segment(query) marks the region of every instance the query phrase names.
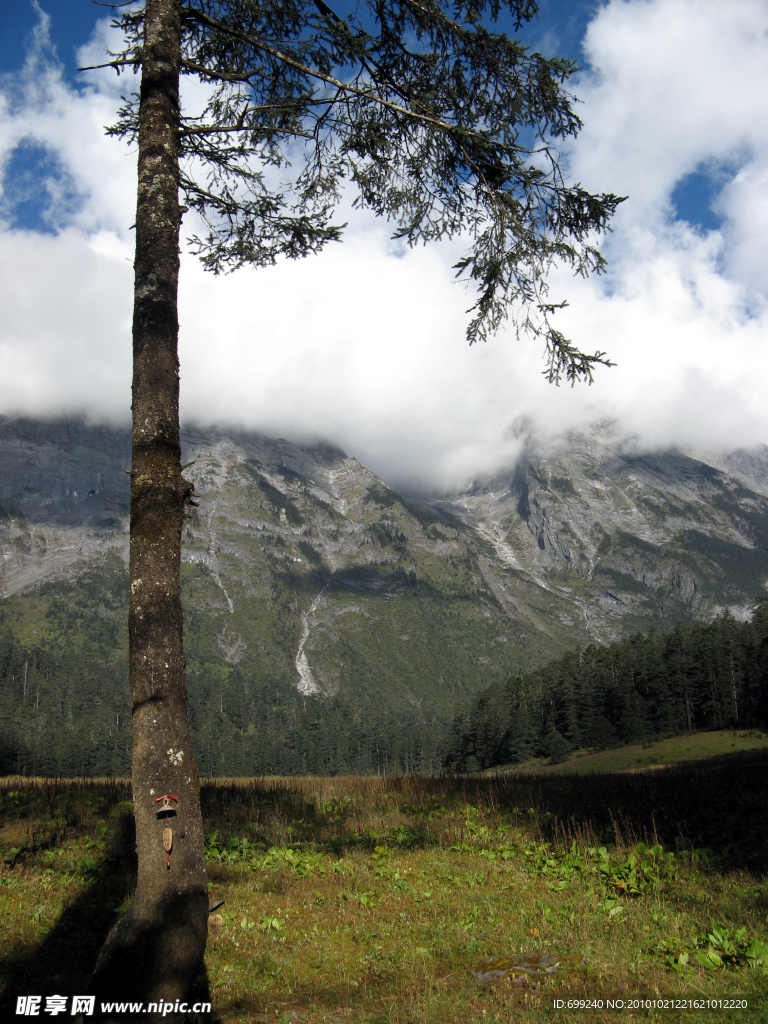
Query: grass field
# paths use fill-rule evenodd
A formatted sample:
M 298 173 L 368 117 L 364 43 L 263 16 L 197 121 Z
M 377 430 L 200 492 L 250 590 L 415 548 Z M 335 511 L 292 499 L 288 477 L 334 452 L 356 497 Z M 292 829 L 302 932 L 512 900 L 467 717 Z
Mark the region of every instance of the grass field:
M 705 731 L 679 735 L 660 740 L 632 744 L 597 752 L 582 750 L 575 751 L 564 761 L 551 766 L 545 759 L 533 760 L 523 765 L 511 765 L 501 769 L 489 770 L 488 775 L 501 771 L 516 771 L 556 773 L 569 772 L 589 773 L 600 772 L 642 771 L 715 756 L 748 750 L 768 749 L 768 734 L 756 729 L 744 730 L 729 730 Z
M 211 900 L 224 900 L 221 926 L 211 932 L 198 994 L 211 993 L 216 1021 L 280 1024 L 333 1021 L 443 1023 L 587 1019 L 586 1015 L 553 1010 L 554 999 L 747 999 L 755 1014 L 716 1010 L 689 1012 L 590 1010 L 589 1020 L 753 1020 L 768 1019 L 767 752 L 758 750 L 642 774 L 497 776 L 493 778 L 372 778 L 221 780 L 203 785 Z M 129 783 L 109 781 L 39 781 L 0 779 L 0 932 L 1 1018 L 10 1020 L 15 994 L 82 993 L 108 927 L 128 908 L 135 879 Z M 494 978 L 481 960 L 527 956 Z M 552 974 L 541 973 L 541 955 L 551 953 L 559 965 Z

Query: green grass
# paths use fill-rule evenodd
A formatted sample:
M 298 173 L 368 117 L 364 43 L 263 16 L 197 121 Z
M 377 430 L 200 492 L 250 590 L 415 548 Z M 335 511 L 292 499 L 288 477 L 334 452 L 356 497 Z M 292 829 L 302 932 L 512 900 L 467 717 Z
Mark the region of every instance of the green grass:
M 211 899 L 224 899 L 222 928 L 211 931 L 199 992 L 211 992 L 217 1021 L 351 1021 L 462 1024 L 469 1021 L 551 1020 L 553 998 L 661 996 L 716 998 L 738 995 L 765 1007 L 768 987 L 768 913 L 765 754 L 759 751 L 722 759 L 705 770 L 686 765 L 644 775 L 550 776 L 221 780 L 204 784 L 202 794 Z M 0 1009 L 18 992 L 80 992 L 107 930 L 129 905 L 135 881 L 128 782 L 93 781 L 41 782 L 6 778 L 0 787 L 0 972 L 4 989 Z M 563 964 L 552 976 L 478 982 L 471 971 L 483 958 L 554 953 Z M 595 1012 L 590 1019 L 613 1020 L 613 1014 Z
M 574 751 L 567 760 L 557 764 L 549 764 L 546 759 L 534 759 L 522 765 L 514 765 L 499 769 L 489 769 L 488 773 L 509 771 L 513 772 L 578 773 L 643 771 L 716 756 L 754 749 L 768 749 L 768 734 L 756 729 L 743 731 L 725 730 L 687 733 L 655 741 L 645 741 L 598 752 L 583 750 Z

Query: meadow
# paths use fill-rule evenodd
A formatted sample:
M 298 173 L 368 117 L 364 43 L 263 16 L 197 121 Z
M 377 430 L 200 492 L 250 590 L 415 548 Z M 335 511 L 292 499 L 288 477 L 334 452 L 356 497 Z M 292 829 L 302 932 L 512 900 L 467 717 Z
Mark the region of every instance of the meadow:
M 205 781 L 202 790 L 211 903 L 225 900 L 212 922 L 198 997 L 212 997 L 215 1021 L 273 1024 L 337 1021 L 428 1024 L 586 1019 L 691 1020 L 691 1010 L 628 1009 L 631 1000 L 746 1000 L 751 1011 L 702 1008 L 694 1020 L 768 1020 L 768 792 L 765 785 L 768 752 L 759 748 L 642 773 L 534 773 L 487 776 L 286 778 Z M 128 908 L 136 878 L 128 780 L 42 780 L 0 779 L 0 1017 L 11 1018 L 16 994 L 82 993 L 109 926 Z M 602 1000 L 603 1007 L 568 1011 L 568 1000 Z M 608 999 L 626 1004 L 622 1010 L 607 1007 Z
M 572 772 L 582 773 L 640 771 L 659 768 L 736 752 L 759 749 L 768 750 L 768 734 L 758 729 L 724 729 L 685 732 L 659 739 L 631 743 L 605 750 L 580 749 L 574 751 L 562 762 L 552 764 L 548 758 L 531 758 L 526 763 L 486 770 L 486 775 L 505 771 L 556 774 Z

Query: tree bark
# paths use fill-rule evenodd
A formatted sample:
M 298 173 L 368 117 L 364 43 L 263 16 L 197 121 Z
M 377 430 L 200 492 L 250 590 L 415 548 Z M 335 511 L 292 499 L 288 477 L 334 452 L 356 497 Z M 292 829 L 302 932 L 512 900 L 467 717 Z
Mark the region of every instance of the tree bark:
M 179 112 L 180 11 L 177 0 L 146 0 L 140 96 L 133 347 L 129 642 L 133 732 L 133 798 L 138 860 L 137 889 L 128 914 L 109 934 L 95 968 L 92 989 L 99 998 L 172 1002 L 184 999 L 201 966 L 206 941 L 208 901 L 198 774 L 190 742 L 182 635 L 183 625 L 180 588 L 181 537 L 185 507 L 194 488 L 182 476 L 180 457 L 177 287 L 179 267 L 178 134 Z M 157 817 L 157 798 L 169 793 L 177 796 L 176 814 L 169 818 L 174 837 L 169 859 L 163 845 L 164 817 Z

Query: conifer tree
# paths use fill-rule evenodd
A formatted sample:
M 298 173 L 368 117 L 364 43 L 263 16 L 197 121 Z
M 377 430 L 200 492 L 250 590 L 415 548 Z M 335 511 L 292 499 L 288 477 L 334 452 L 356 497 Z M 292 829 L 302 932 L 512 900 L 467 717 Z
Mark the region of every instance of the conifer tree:
M 130 911 L 110 935 L 97 965 L 95 988 L 129 991 L 131 999 L 174 1001 L 184 995 L 200 963 L 206 940 L 207 894 L 197 776 L 187 721 L 180 587 L 181 525 L 194 490 L 181 473 L 178 412 L 177 301 L 180 226 L 184 212 L 193 211 L 197 228 L 189 241 L 207 269 L 215 273 L 316 253 L 343 234 L 334 211 L 347 188 L 355 192 L 357 205 L 393 221 L 395 237 L 413 245 L 463 235 L 468 249 L 454 269 L 477 290 L 467 334 L 471 343 L 488 338 L 513 309 L 518 327 L 537 335 L 544 343 L 549 381 L 589 379 L 606 354 L 582 352 L 551 324 L 560 304 L 547 296 L 546 271 L 558 260 L 583 275 L 604 269 L 593 239 L 607 224 L 621 199 L 566 184 L 558 159 L 558 141 L 577 134 L 581 125 L 564 86 L 575 67 L 568 59 L 544 59 L 495 29 L 502 13 L 516 29 L 537 13 L 535 0 L 367 0 L 334 8 L 321 0 L 147 0 L 139 6 L 116 4 L 126 46 L 104 65 L 140 74 L 139 94 L 128 97 L 111 132 L 138 145 L 135 277 L 129 641 L 134 746 L 133 778 L 139 871 L 137 890 Z M 156 798 L 169 791 L 179 797 L 169 870 L 155 811 Z M 203 83 L 203 109 L 183 110 L 180 100 L 180 78 Z

